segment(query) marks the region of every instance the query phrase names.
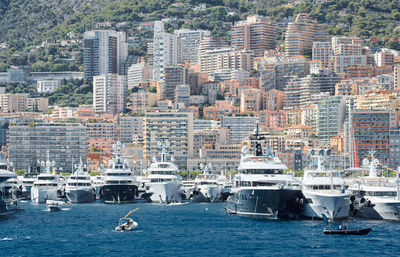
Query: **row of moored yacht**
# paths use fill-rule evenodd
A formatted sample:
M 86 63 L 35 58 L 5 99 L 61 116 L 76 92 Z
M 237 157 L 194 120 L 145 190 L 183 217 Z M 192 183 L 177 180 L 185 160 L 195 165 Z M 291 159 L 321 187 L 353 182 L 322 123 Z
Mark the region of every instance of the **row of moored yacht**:
M 72 203 L 87 203 L 99 198 L 106 203 L 132 203 L 138 200 L 143 200 L 158 203 L 167 203 L 180 202 L 186 199 L 191 199 L 195 201 L 219 201 L 226 194 L 224 190 L 226 180 L 224 176 L 220 176 L 208 173 L 205 168 L 204 174 L 200 174 L 193 182 L 189 188 L 183 186 L 182 178 L 178 173 L 179 169 L 173 162 L 173 156 L 171 162 L 167 162 L 166 149 L 164 145 L 162 149 L 161 159 L 159 161 L 154 156 L 153 161 L 147 170 L 145 176 L 135 176 L 133 170 L 128 166 L 128 161 L 123 158 L 122 154 L 124 146 L 119 141 L 113 148 L 113 157 L 108 163 L 108 167 L 102 168 L 102 174 L 99 176 L 92 177 L 84 170 L 84 166 L 81 162 L 73 174 L 65 178 L 51 171 L 51 162 L 47 159 L 45 171 L 39 174 L 31 172 L 25 173 L 24 176 L 17 178 L 15 173 L 11 173 L 15 177 L 9 177 L 6 186 L 9 190 L 4 190 L 11 193 L 11 188 L 17 192 L 13 194 L 15 199 L 29 199 L 35 203 L 46 203 L 47 200 L 59 200 L 63 198 Z
M 18 197 L 26 197 L 37 203 L 44 203 L 48 200 L 55 200 L 66 198 L 73 203 L 91 202 L 98 198 L 107 203 L 130 203 L 141 200 L 167 204 L 187 200 L 212 202 L 226 200 L 226 213 L 261 218 L 320 218 L 324 215 L 331 219 L 346 219 L 349 215 L 372 219 L 400 220 L 400 181 L 393 178 L 386 178 L 378 175 L 379 162 L 372 155 L 371 160 L 363 160 L 364 167 L 368 167 L 368 175 L 350 179 L 344 179 L 339 171 L 325 168 L 322 156 L 316 158 L 316 168 L 305 169 L 302 180 L 295 178 L 293 173 L 287 172 L 287 167 L 274 154 L 270 147 L 264 154 L 261 143 L 263 139 L 257 129 L 251 138 L 254 143 L 253 154 L 247 147 L 243 147 L 238 172 L 231 181 L 224 176 L 210 173 L 211 165 L 201 165 L 204 172 L 191 182 L 183 181 L 178 174 L 178 168 L 172 161 L 167 161 L 166 150 L 167 144 L 163 142 L 160 161 L 155 157 L 143 176 L 135 176 L 127 161 L 122 157 L 123 145 L 119 142 L 113 147 L 114 155 L 107 168 L 103 168 L 101 176 L 91 177 L 84 169 L 82 162 L 68 179 L 50 172 L 50 161 L 48 160 L 45 172 L 38 174 L 28 172 L 18 180 L 15 173 L 7 171 L 7 167 L 0 166 L 0 205 L 0 213 L 6 211 Z

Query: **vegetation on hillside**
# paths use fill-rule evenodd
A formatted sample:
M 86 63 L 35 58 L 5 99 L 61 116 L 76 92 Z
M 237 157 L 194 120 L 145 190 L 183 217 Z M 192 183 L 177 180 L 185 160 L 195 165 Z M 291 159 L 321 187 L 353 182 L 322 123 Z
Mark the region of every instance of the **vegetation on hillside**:
M 152 32 L 145 29 L 137 29 L 140 22 L 170 18 L 166 25 L 167 32 L 182 28 L 210 30 L 214 36 L 224 36 L 229 40 L 229 31 L 232 23 L 253 14 L 268 16 L 277 21 L 305 12 L 326 26 L 327 31 L 332 35 L 355 35 L 364 38 L 369 45 L 383 46 L 400 50 L 399 40 L 400 36 L 400 0 L 337 0 L 322 4 L 315 4 L 313 0 L 298 1 L 292 0 L 136 0 L 113 1 L 109 0 L 43 0 L 39 1 L 19 0 L 0 0 L 0 72 L 7 71 L 11 65 L 30 67 L 30 71 L 82 71 L 82 57 L 81 40 L 84 31 L 104 27 L 127 31 L 128 35 L 143 38 L 152 38 Z M 50 104 L 73 105 L 80 103 L 92 103 L 91 86 L 76 82 L 65 82 L 57 92 L 49 96 Z M 130 54 L 141 56 L 146 55 L 146 40 L 139 45 L 128 50 Z M 34 90 L 32 86 L 10 85 L 9 92 L 29 92 Z M 60 40 L 65 40 L 67 44 L 62 44 Z

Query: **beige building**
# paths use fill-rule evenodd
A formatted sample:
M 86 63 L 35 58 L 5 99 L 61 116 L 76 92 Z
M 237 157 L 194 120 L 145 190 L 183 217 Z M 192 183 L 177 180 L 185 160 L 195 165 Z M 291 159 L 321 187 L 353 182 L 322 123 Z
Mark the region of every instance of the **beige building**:
M 386 51 L 383 51 L 375 53 L 374 58 L 375 58 L 375 62 L 376 66 L 393 66 L 394 64 L 394 54 L 390 52 Z
M 235 24 L 232 28 L 232 46 L 242 49 L 250 50 L 254 51 L 254 57 L 264 57 L 264 51 L 270 49 L 275 49 L 276 45 L 276 38 L 277 34 L 275 22 L 268 17 L 263 17 L 256 15 L 254 16 L 249 16 L 246 21 L 240 21 Z
M 295 22 L 291 23 L 288 27 L 286 32 L 285 43 L 285 52 L 286 56 L 294 56 L 298 55 L 311 54 L 312 47 L 314 42 L 325 42 L 330 40 L 328 33 L 324 30 L 323 26 L 310 18 L 307 14 L 301 13 L 296 17 Z
M 364 95 L 361 95 L 357 97 L 357 109 L 370 109 L 381 110 L 394 109 L 399 108 L 400 104 L 400 103 L 399 99 L 388 91 L 380 89 L 376 89 L 371 91 Z
M 302 107 L 301 120 L 301 124 L 311 128 L 314 134 L 316 134 L 317 126 L 317 118 L 318 110 L 317 105 L 312 105 L 308 106 Z
M 229 129 L 225 128 L 219 128 L 215 129 L 208 129 L 198 130 L 194 131 L 193 136 L 193 158 L 203 158 L 204 154 L 204 149 L 207 148 L 212 148 L 216 146 L 214 145 L 228 145 L 229 143 L 230 133 Z
M 254 112 L 262 110 L 263 100 L 263 90 L 259 89 L 250 88 L 246 88 L 242 90 L 241 89 L 240 100 L 240 112 L 243 113 L 250 112 Z
M 263 93 L 263 108 L 264 110 L 273 111 L 282 110 L 284 105 L 284 102 L 286 97 L 285 92 L 274 89 L 273 89 Z
M 24 110 L 28 108 L 28 94 L 0 94 L 0 107 L 2 112 L 6 112 L 10 113 L 15 112 L 19 112 Z
M 200 73 L 207 73 L 211 79 L 213 75 L 216 70 L 232 69 L 242 69 L 247 71 L 251 71 L 253 63 L 254 52 L 250 50 L 239 50 L 232 48 L 219 48 L 221 49 L 206 50 L 203 55 L 199 56 L 200 68 Z
M 157 142 L 169 141 L 170 145 L 167 149 L 167 159 L 169 160 L 173 156 L 175 160 L 174 162 L 178 165 L 180 169 L 187 169 L 187 160 L 193 156 L 193 111 L 170 109 L 172 110 L 158 110 L 146 112 L 144 118 L 144 157 L 149 163 L 153 156 L 159 156 L 161 149 Z
M 334 55 L 361 55 L 361 50 L 362 40 L 358 37 L 350 37 L 342 36 L 340 37 L 332 37 L 331 41 Z
M 48 98 L 40 97 L 38 98 L 28 98 L 28 109 L 35 111 L 45 112 L 48 111 Z
M 156 93 L 146 92 L 136 92 L 131 94 L 131 98 L 129 103 L 132 113 L 139 114 L 144 114 L 149 107 L 153 107 L 157 105 L 157 95 Z
M 153 77 L 153 71 L 152 66 L 151 66 L 144 62 L 140 62 L 142 63 L 138 63 L 134 64 L 128 68 L 127 75 L 127 85 L 128 89 L 135 88 L 133 87 L 138 87 L 140 82 L 144 82 L 151 81 Z

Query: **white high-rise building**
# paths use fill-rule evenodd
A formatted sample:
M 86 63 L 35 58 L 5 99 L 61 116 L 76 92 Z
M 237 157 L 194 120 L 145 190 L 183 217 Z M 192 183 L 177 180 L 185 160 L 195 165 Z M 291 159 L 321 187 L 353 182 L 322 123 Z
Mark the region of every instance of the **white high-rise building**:
M 125 62 L 128 55 L 128 46 L 126 40 L 126 36 L 125 32 L 118 32 L 111 30 L 96 30 L 92 31 L 88 31 L 84 33 L 83 46 L 83 55 L 84 77 L 87 80 L 91 80 L 93 76 L 105 74 L 121 74 L 123 65 Z
M 126 84 L 126 77 L 121 75 L 113 74 L 106 75 L 93 76 L 93 107 L 96 113 L 113 113 L 113 114 L 125 112 Z
M 164 29 L 164 21 L 154 21 L 154 29 L 153 52 L 153 79 L 156 81 L 163 81 L 164 68 L 169 65 L 176 65 L 178 62 L 177 56 L 178 58 L 177 49 L 178 51 L 177 42 L 177 36 L 173 34 L 166 33 Z
M 140 82 L 152 81 L 153 77 L 153 71 L 152 67 L 144 62 L 140 63 L 134 64 L 128 68 L 127 81 L 127 85 L 129 90 L 130 89 L 138 86 Z
M 198 49 L 200 45 L 201 40 L 206 36 L 210 36 L 210 32 L 203 30 L 195 30 L 181 29 L 174 32 L 177 36 L 178 48 L 178 63 L 183 64 L 187 62 L 192 63 L 197 63 L 198 59 Z

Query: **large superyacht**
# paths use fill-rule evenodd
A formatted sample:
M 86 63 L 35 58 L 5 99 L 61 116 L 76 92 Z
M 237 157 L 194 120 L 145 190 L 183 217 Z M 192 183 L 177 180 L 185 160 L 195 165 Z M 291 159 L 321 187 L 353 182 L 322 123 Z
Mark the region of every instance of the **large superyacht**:
M 62 196 L 61 188 L 62 188 L 60 177 L 57 173 L 56 175 L 55 172 L 51 173 L 51 167 L 55 165 L 54 161 L 50 163 L 49 156 L 46 162 L 42 161 L 42 166 L 46 166 L 46 170 L 44 173 L 40 173 L 37 177 L 31 189 L 31 201 L 35 203 L 44 203 L 48 200 L 56 200 Z
M 303 207 L 303 197 L 299 183 L 294 178 L 292 174 L 286 173 L 287 167 L 279 158 L 275 156 L 271 148 L 267 147 L 267 154 L 263 154 L 261 141 L 263 138 L 258 132 L 258 124 L 254 134 L 250 137 L 254 142 L 254 152 L 252 155 L 247 147 L 243 147 L 240 162 L 238 169 L 239 173 L 235 175 L 233 188 L 231 190 L 231 194 L 228 198 L 225 207 L 228 214 L 235 214 L 249 217 L 270 219 L 285 218 L 295 218 L 301 215 Z
M 105 169 L 103 178 L 103 184 L 100 189 L 100 198 L 106 203 L 130 203 L 135 202 L 135 200 L 138 195 L 138 187 L 137 182 L 132 170 L 128 165 L 128 162 L 123 160 L 122 153 L 124 146 L 121 142 L 118 141 L 117 144 L 113 145 L 114 154 L 113 158 L 109 162 L 109 167 Z
M 152 162 L 147 170 L 146 177 L 142 179 L 144 183 L 151 193 L 150 198 L 151 201 L 157 203 L 163 203 L 180 202 L 184 197 L 182 186 L 182 182 L 181 177 L 177 174 L 178 170 L 178 166 L 173 163 L 174 159 L 175 158 L 171 157 L 171 162 L 167 161 L 166 149 L 169 145 L 168 141 L 163 142 L 158 142 L 158 146 L 161 147 L 161 158 L 159 162 L 155 156 L 152 158 Z
M 351 192 L 346 189 L 344 179 L 339 171 L 325 168 L 323 162 L 323 157 L 318 155 L 317 159 L 318 163 L 316 169 L 305 169 L 302 184 L 302 192 L 305 198 L 305 203 L 303 215 L 308 218 L 323 218 L 322 214 L 331 219 L 344 219 L 348 217 L 350 207 L 349 203 Z
M 362 176 L 354 180 L 348 182 L 353 184 L 348 187 L 354 193 L 351 197 L 351 208 L 350 215 L 369 219 L 400 220 L 400 187 L 399 172 L 397 172 L 397 177 L 396 179 L 384 177 L 378 174 L 378 167 L 381 166 L 379 160 L 374 157 L 373 151 L 370 155 L 370 159 L 367 158 L 363 160 L 363 166 L 368 169 L 368 176 Z
M 67 183 L 65 188 L 66 192 L 66 196 L 68 200 L 72 203 L 84 203 L 91 202 L 95 200 L 95 191 L 93 185 L 92 187 L 92 182 L 88 173 L 84 171 L 82 160 L 78 165 L 76 171 L 68 178 Z

